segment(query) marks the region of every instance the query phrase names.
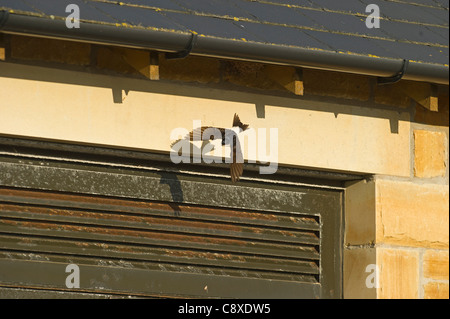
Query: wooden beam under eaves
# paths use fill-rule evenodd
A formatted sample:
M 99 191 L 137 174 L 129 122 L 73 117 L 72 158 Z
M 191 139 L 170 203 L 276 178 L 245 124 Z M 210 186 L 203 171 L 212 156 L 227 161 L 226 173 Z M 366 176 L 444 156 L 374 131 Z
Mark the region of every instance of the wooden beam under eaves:
M 151 52 L 150 55 L 150 76 L 150 80 L 159 80 L 159 56 L 158 52 Z
M 438 112 L 438 89 L 436 85 L 428 83 L 409 81 L 404 83 L 402 87 L 402 91 L 408 96 L 422 106 L 430 111 Z
M 304 94 L 304 88 L 303 71 L 301 68 L 297 68 L 295 73 L 294 76 L 294 93 L 297 95 L 303 96 Z
M 6 59 L 6 43 L 5 36 L 2 34 L 0 34 L 0 61 L 5 61 Z
M 151 80 L 159 80 L 159 61 L 157 52 L 151 52 L 142 50 L 126 49 L 122 51 L 122 56 L 123 60 L 136 70 L 147 78 Z
M 283 66 L 271 65 L 266 65 L 264 72 L 268 78 L 282 86 L 289 91 L 296 95 L 303 96 L 304 94 L 304 90 L 303 73 L 301 68 L 296 68 Z

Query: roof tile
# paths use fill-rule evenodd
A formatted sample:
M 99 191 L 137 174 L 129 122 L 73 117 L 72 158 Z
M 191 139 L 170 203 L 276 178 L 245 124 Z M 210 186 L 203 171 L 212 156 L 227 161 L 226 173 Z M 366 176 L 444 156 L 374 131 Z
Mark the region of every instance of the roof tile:
M 47 18 L 51 16 L 66 17 L 65 7 L 71 2 L 80 6 L 81 19 L 87 20 L 91 23 L 108 23 L 123 27 L 138 27 L 167 30 L 171 32 L 186 31 L 194 31 L 203 36 L 217 37 L 239 41 L 251 41 L 283 46 L 294 46 L 302 48 L 334 51 L 345 53 L 399 59 L 409 59 L 426 63 L 448 64 L 448 17 L 449 5 L 447 0 L 276 0 L 125 0 L 119 1 L 107 0 L 0 0 L 0 8 L 11 10 L 16 14 L 40 15 Z M 378 4 L 381 12 L 380 28 L 366 28 L 365 21 L 368 15 L 365 11 L 368 4 Z

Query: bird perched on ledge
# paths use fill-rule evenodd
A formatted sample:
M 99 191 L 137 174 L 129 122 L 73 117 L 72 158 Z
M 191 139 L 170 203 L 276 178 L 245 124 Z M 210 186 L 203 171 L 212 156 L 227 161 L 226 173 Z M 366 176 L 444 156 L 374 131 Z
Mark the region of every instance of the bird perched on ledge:
M 209 132 L 213 132 L 214 129 L 220 131 L 222 140 L 221 145 L 231 145 L 233 146 L 231 150 L 230 157 L 232 160 L 230 164 L 230 174 L 232 182 L 234 183 L 239 180 L 243 173 L 243 161 L 244 163 L 242 152 L 239 141 L 236 137 L 236 131 L 240 132 L 245 130 L 250 126 L 247 124 L 243 124 L 240 119 L 238 115 L 235 113 L 233 118 L 232 129 L 221 128 L 217 127 L 207 126 L 202 126 L 193 130 L 189 134 L 189 141 L 200 141 L 198 140 L 206 141 L 214 140 L 217 136 L 213 134 L 208 134 Z M 210 128 L 212 130 L 205 131 Z

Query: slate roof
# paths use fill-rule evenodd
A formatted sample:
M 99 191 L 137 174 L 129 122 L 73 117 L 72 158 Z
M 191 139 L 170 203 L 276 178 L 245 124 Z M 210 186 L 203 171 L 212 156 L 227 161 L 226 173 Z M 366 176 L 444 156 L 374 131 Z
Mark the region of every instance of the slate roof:
M 233 40 L 244 48 L 246 44 L 259 43 L 282 48 L 289 47 L 300 48 L 317 52 L 329 52 L 344 55 L 386 58 L 391 59 L 404 59 L 414 62 L 448 67 L 449 49 L 449 0 L 202 0 L 124 0 L 120 1 L 100 0 L 0 0 L 0 10 L 8 11 L 12 15 L 21 15 L 39 17 L 47 19 L 65 19 L 69 13 L 65 12 L 67 4 L 74 3 L 80 7 L 80 19 L 84 24 L 99 25 L 108 25 L 120 29 L 131 29 L 155 31 L 164 31 L 172 33 L 193 33 L 201 37 Z M 366 7 L 370 4 L 378 4 L 381 13 L 380 28 L 367 28 L 365 23 L 367 15 Z

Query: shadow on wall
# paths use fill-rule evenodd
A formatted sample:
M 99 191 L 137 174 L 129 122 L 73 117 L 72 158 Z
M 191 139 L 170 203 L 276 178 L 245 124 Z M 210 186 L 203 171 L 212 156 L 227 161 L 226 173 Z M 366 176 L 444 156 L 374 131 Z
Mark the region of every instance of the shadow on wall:
M 398 121 L 410 121 L 410 112 L 406 109 L 402 112 L 390 110 L 386 113 L 386 109 L 370 102 L 364 102 L 363 106 L 360 101 L 348 100 L 315 96 L 295 96 L 267 94 L 263 91 L 257 92 L 248 92 L 235 89 L 226 89 L 209 85 L 186 83 L 169 83 L 165 81 L 156 81 L 99 74 L 89 74 L 77 71 L 55 69 L 51 72 L 40 72 L 41 67 L 31 67 L 36 68 L 36 72 L 29 72 L 31 66 L 3 63 L 0 69 L 0 77 L 5 77 L 30 80 L 107 88 L 111 89 L 113 103 L 121 104 L 130 91 L 180 96 L 253 104 L 257 118 L 266 118 L 266 105 L 276 106 L 331 113 L 336 117 L 340 114 L 347 114 L 355 116 L 381 118 L 389 121 L 391 134 L 398 134 Z M 232 94 L 224 94 L 224 90 L 228 90 Z
M 180 181 L 175 173 L 165 172 L 157 172 L 161 176 L 160 181 L 160 185 L 168 185 L 172 198 L 172 202 L 168 204 L 173 210 L 175 216 L 180 216 L 181 210 L 178 204 L 184 202 L 183 193 Z
M 137 91 L 170 95 L 174 95 L 217 100 L 222 100 L 254 104 L 257 118 L 266 119 L 266 105 L 293 108 L 333 113 L 336 119 L 341 114 L 347 114 L 365 117 L 370 117 L 383 118 L 389 121 L 391 134 L 399 134 L 399 121 L 410 121 L 408 109 L 403 112 L 384 112 L 387 108 L 365 102 L 370 107 L 362 107 L 361 101 L 343 100 L 341 102 L 336 98 L 312 96 L 306 97 L 290 97 L 273 94 L 242 92 L 244 91 L 232 91 L 232 94 L 223 94 L 223 88 L 212 89 L 208 88 L 203 85 L 190 84 L 166 83 L 155 81 L 150 82 L 143 80 L 130 79 L 130 81 L 142 81 L 146 82 L 145 89 L 139 85 L 133 86 L 116 86 L 112 87 L 112 94 L 114 103 L 122 103 L 130 91 Z

